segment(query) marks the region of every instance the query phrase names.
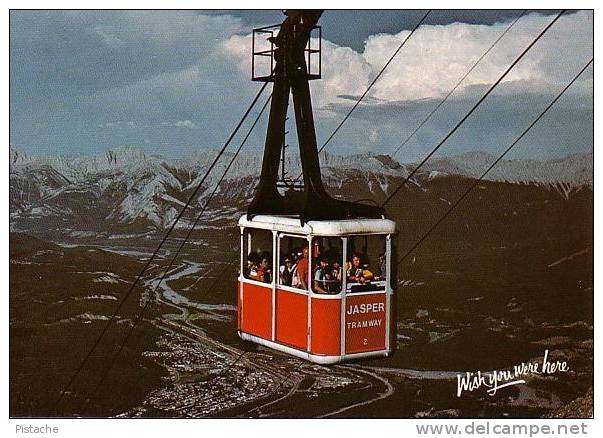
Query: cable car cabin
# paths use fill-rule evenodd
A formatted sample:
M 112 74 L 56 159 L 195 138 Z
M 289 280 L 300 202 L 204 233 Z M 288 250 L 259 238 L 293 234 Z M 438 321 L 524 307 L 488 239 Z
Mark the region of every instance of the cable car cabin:
M 275 349 L 320 364 L 332 364 L 352 359 L 389 356 L 395 346 L 395 303 L 392 273 L 392 237 L 395 232 L 395 223 L 386 219 L 368 219 L 308 221 L 302 226 L 299 219 L 281 216 L 259 215 L 250 220 L 246 214 L 239 221 L 241 236 L 241 258 L 238 285 L 238 333 L 242 339 Z

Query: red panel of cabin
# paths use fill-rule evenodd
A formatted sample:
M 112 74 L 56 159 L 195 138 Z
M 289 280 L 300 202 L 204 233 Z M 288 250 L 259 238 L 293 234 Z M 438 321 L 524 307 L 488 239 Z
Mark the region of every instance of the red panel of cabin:
M 242 312 L 242 284 L 241 282 L 237 282 L 236 290 L 237 302 L 237 330 L 242 330 L 241 320 Z
M 312 298 L 311 327 L 311 352 L 314 354 L 336 356 L 340 356 L 341 342 L 341 328 L 340 324 L 341 320 L 341 299 L 330 299 Z
M 271 287 L 265 287 L 253 284 L 243 283 L 242 311 L 240 317 L 240 322 L 242 331 L 265 339 L 271 340 L 272 332 L 272 291 Z
M 370 294 L 368 295 L 348 295 L 346 302 L 345 317 L 346 329 L 346 353 L 350 354 L 355 353 L 366 352 L 385 349 L 386 316 L 385 307 L 385 294 Z
M 277 289 L 276 296 L 276 340 L 281 343 L 306 351 L 307 349 L 308 311 L 308 295 Z

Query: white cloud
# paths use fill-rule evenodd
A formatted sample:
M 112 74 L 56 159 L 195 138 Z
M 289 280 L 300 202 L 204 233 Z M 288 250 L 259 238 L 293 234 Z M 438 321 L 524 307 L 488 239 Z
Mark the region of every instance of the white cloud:
M 424 26 L 418 30 L 375 86 L 374 96 L 386 100 L 409 100 L 445 96 L 511 23 L 506 22 L 489 26 L 457 23 L 441 26 Z M 527 89 L 541 88 L 567 81 L 569 75 L 579 69 L 592 53 L 592 24 L 592 14 L 586 11 L 562 17 L 523 58 L 502 83 L 519 82 L 524 83 Z M 521 18 L 468 77 L 463 83 L 460 92 L 466 87 L 491 85 L 546 26 L 552 20 L 552 16 L 542 16 L 538 14 L 531 14 Z M 363 56 L 377 71 L 387 60 L 408 32 L 395 35 L 378 35 L 368 38 Z
M 385 102 L 409 101 L 427 98 L 436 98 L 445 96 L 511 23 L 506 22 L 489 25 L 458 23 L 422 26 L 410 39 L 372 89 L 370 96 Z M 507 92 L 516 93 L 520 90 L 542 91 L 552 86 L 566 83 L 592 56 L 592 11 L 582 11 L 562 16 L 502 82 L 512 86 Z M 345 47 L 340 47 L 328 41 L 323 41 L 323 79 L 311 83 L 313 98 L 317 108 L 335 104 L 352 105 L 338 96 L 360 95 L 410 31 L 404 31 L 394 35 L 386 34 L 371 35 L 366 42 L 362 54 Z M 479 65 L 465 80 L 457 93 L 461 94 L 476 86 L 491 85 L 554 17 L 532 13 L 521 18 Z M 251 37 L 236 35 L 224 42 L 224 50 L 235 59 L 240 70 L 248 77 L 250 72 Z M 505 92 L 503 87 L 498 92 Z
M 179 127 L 191 129 L 196 129 L 197 127 L 197 125 L 193 122 L 187 119 L 188 120 L 179 121 L 175 122 L 174 126 Z

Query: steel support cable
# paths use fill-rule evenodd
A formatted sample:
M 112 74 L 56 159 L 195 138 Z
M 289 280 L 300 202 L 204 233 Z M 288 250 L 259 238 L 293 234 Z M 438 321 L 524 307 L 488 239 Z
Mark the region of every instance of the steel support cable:
M 458 88 L 461 84 L 477 66 L 509 31 L 525 14 L 527 10 L 524 10 L 498 37 L 461 78 L 451 90 L 447 94 L 430 112 L 396 149 L 391 155 L 392 159 L 425 124 L 433 115 L 448 99 Z
M 405 177 L 401 184 L 388 196 L 381 206 L 382 208 L 391 201 L 391 200 L 399 191 L 434 154 L 458 129 L 474 112 L 481 104 L 501 82 L 528 52 L 541 38 L 565 12 L 565 10 L 561 10 L 556 16 L 521 53 L 505 71 L 499 78 L 474 105 L 458 123 L 454 127 L 420 163 L 411 171 L 409 175 Z
M 219 180 L 197 216 L 195 221 L 188 231 L 171 260 L 169 264 L 165 269 L 160 279 L 156 284 L 146 303 L 138 314 L 136 319 L 121 343 L 118 349 L 114 354 L 108 367 L 105 368 L 101 377 L 91 395 L 96 394 L 108 375 L 136 327 L 140 322 L 144 313 L 149 305 L 152 301 L 152 297 L 156 296 L 157 290 L 164 281 L 166 276 L 178 257 L 185 244 L 188 240 L 216 193 L 225 177 L 241 151 L 260 119 L 272 97 L 271 94 L 262 107 L 256 118 L 238 148 L 233 155 L 229 163 L 223 172 Z M 89 397 L 86 401 L 82 413 L 83 415 L 93 397 Z
M 579 72 L 556 96 L 545 108 L 524 130 L 511 144 L 488 168 L 480 177 L 473 182 L 470 186 L 445 213 L 419 240 L 410 250 L 405 253 L 398 263 L 399 266 L 436 228 L 461 202 L 498 163 L 502 158 L 508 154 L 511 150 L 531 129 L 549 110 L 576 81 L 593 62 L 592 58 Z
M 327 146 L 358 106 L 382 75 L 386 69 L 416 31 L 426 19 L 433 10 L 428 10 L 401 43 L 388 60 L 360 97 L 358 99 L 327 139 L 319 149 L 317 153 L 321 153 Z M 297 181 L 301 178 L 302 174 L 300 173 L 295 180 Z
M 74 374 L 53 405 L 53 410 L 56 412 L 58 406 L 61 402 L 66 393 L 71 387 L 79 375 L 104 336 L 108 329 L 142 277 L 153 261 L 182 216 L 217 163 L 220 158 L 235 136 L 265 89 L 268 83 L 266 82 L 260 89 L 225 143 L 216 156 L 203 177 L 187 201 L 162 239 L 160 243 L 136 278 L 123 298 L 119 303 L 90 350 L 88 352 Z

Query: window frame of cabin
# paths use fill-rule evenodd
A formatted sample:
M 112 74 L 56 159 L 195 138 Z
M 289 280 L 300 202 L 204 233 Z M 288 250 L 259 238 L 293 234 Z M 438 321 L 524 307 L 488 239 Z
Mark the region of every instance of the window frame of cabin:
M 286 291 L 308 295 L 310 286 L 308 283 L 308 288 L 305 289 L 297 287 L 284 285 L 280 283 L 280 269 L 281 251 L 282 247 L 281 243 L 281 239 L 284 238 L 298 239 L 305 242 L 305 244 L 308 248 L 309 260 L 308 258 L 309 267 L 310 269 L 311 265 L 310 243 L 307 236 L 299 234 L 283 232 L 278 231 L 275 236 L 276 242 L 276 254 L 277 252 L 276 260 L 278 264 L 278 274 L 279 280 L 275 284 L 277 288 Z M 304 247 L 302 245 L 302 252 Z
M 249 227 L 241 227 L 241 252 L 240 275 L 240 279 L 244 282 L 268 288 L 272 288 L 276 285 L 274 265 L 275 267 L 274 244 L 274 232 L 266 229 Z M 271 238 L 270 246 L 272 255 L 272 275 L 271 282 L 262 282 L 245 276 L 245 270 L 253 240 L 252 232 L 260 232 L 270 234 Z

